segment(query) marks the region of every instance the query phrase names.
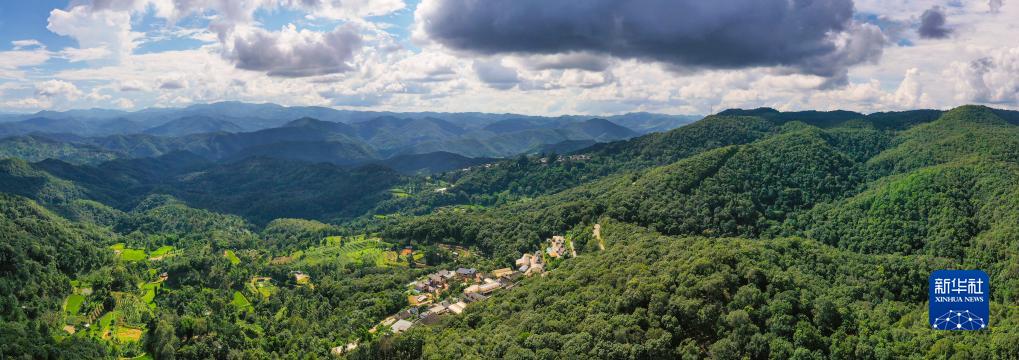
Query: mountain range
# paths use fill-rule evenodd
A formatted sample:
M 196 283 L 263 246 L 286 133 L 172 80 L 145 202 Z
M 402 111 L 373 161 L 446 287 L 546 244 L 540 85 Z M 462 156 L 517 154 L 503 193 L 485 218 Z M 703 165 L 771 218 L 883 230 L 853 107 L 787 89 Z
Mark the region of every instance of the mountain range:
M 151 109 L 134 112 L 99 110 L 45 111 L 29 115 L 4 115 L 0 124 L 0 155 L 39 160 L 51 157 L 78 163 L 94 163 L 112 158 L 152 157 L 178 151 L 188 151 L 212 161 L 234 161 L 254 156 L 272 157 L 313 162 L 326 162 L 347 166 L 383 162 L 388 159 L 400 157 L 401 168 L 424 170 L 449 169 L 452 164 L 477 162 L 451 158 L 448 153 L 467 158 L 498 158 L 545 151 L 574 151 L 597 143 L 628 139 L 646 133 L 671 129 L 693 121 L 697 117 L 639 113 L 605 117 L 575 116 L 543 117 L 508 114 L 458 113 L 399 113 L 350 111 L 316 107 L 285 107 L 273 104 L 251 104 L 227 102 L 176 109 Z M 430 157 L 430 166 L 409 166 L 410 155 L 438 154 Z M 438 159 L 449 159 L 449 163 L 437 164 Z M 25 150 L 35 147 L 37 154 Z
M 279 138 L 341 143 L 384 133 L 342 123 L 302 118 L 275 128 L 225 135 L 208 154 L 170 150 L 156 157 L 120 158 L 89 164 L 15 158 L 0 160 L 0 290 L 0 354 L 105 358 L 150 356 L 154 358 L 301 357 L 326 358 L 342 349 L 346 359 L 545 358 L 891 359 L 906 358 L 1013 358 L 1019 339 L 1009 324 L 1019 323 L 1017 248 L 1019 232 L 1019 112 L 964 105 L 950 110 L 921 110 L 867 114 L 838 111 L 783 112 L 768 108 L 727 110 L 679 128 L 591 146 L 563 155 L 548 153 L 484 160 L 483 165 L 453 153 L 401 155 L 357 165 L 277 159 L 270 150 L 227 161 L 208 158 L 232 144 Z M 927 317 L 929 275 L 937 269 L 982 269 L 989 275 L 991 319 L 985 331 L 933 331 Z M 418 293 L 419 285 L 460 269 L 493 279 L 460 276 L 451 286 Z M 541 274 L 513 272 L 524 253 L 542 259 Z M 417 175 L 435 157 L 437 163 L 457 162 L 458 170 Z M 48 142 L 47 152 L 54 154 L 99 147 Z M 486 131 L 516 133 L 528 123 L 511 120 Z M 474 283 L 497 288 L 480 297 L 463 293 Z M 571 251 L 552 256 L 558 236 Z M 452 131 L 444 122 L 431 122 L 434 131 Z M 381 130 L 400 126 L 403 121 L 387 120 Z M 411 325 L 395 332 L 398 317 Z

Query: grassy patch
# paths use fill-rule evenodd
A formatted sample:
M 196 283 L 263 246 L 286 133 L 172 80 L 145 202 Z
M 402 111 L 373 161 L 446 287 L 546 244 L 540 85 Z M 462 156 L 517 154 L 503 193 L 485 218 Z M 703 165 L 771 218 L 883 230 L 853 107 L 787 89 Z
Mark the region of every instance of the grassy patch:
M 149 259 L 161 259 L 167 256 L 174 250 L 174 246 L 162 246 L 149 254 Z
M 408 263 L 405 256 L 400 256 L 398 252 L 394 251 L 382 251 L 376 256 L 374 258 L 376 266 L 381 267 L 407 267 Z M 414 251 L 412 257 L 416 263 L 420 263 L 423 261 L 424 253 L 420 251 Z
M 265 299 L 269 298 L 272 294 L 276 292 L 276 287 L 272 284 L 271 279 L 264 277 L 253 277 L 247 284 L 249 290 Z
M 148 258 L 146 252 L 142 249 L 123 248 L 120 253 L 119 258 L 122 261 L 131 262 L 142 261 Z
M 399 198 L 405 198 L 410 196 L 410 195 L 406 190 L 399 188 L 392 188 L 394 189 L 390 189 L 390 192 L 394 197 Z
M 157 289 L 161 286 L 161 283 L 151 282 L 143 285 L 142 288 L 142 295 L 141 299 L 151 308 L 155 308 L 154 299 L 155 298 Z
M 79 294 L 72 294 L 67 298 L 65 306 L 65 310 L 68 315 L 74 316 L 78 314 L 85 299 L 85 297 Z
M 250 311 L 253 307 L 247 298 L 239 291 L 235 291 L 233 294 L 233 298 L 231 304 L 240 309 L 246 311 Z
M 93 326 L 93 330 L 98 337 L 104 339 L 109 339 L 112 334 L 112 327 L 114 320 L 119 317 L 119 311 L 110 311 L 99 318 L 97 326 Z
M 233 250 L 225 250 L 224 253 L 224 257 L 225 257 L 229 260 L 232 265 L 236 265 L 240 263 L 240 259 L 238 258 Z
M 115 333 L 115 338 L 123 343 L 132 342 L 136 342 L 140 341 L 144 331 L 143 329 L 136 328 L 124 326 L 117 326 Z
M 325 238 L 325 245 L 310 248 L 305 251 L 302 258 L 302 263 L 308 265 L 316 265 L 324 263 L 344 263 L 353 262 L 363 264 L 380 264 L 380 258 L 384 258 L 384 254 L 385 250 L 389 245 L 381 241 L 381 239 L 364 235 L 359 235 L 350 237 L 342 237 L 336 236 Z

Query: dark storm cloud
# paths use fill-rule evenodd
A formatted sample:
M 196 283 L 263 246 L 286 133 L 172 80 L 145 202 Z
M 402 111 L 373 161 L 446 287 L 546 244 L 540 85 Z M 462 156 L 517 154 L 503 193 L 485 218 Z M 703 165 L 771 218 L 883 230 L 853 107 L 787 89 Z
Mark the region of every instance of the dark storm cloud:
M 514 69 L 504 66 L 497 62 L 474 61 L 473 67 L 480 80 L 489 86 L 497 89 L 504 90 L 512 88 L 520 82 L 518 74 Z
M 595 54 L 583 53 L 568 53 L 568 54 L 545 56 L 539 56 L 532 59 L 528 59 L 527 64 L 528 67 L 535 70 L 552 70 L 575 69 L 597 72 L 603 71 L 609 67 L 610 63 L 609 59 Z
M 451 48 L 484 54 L 510 53 L 527 54 L 559 54 L 585 52 L 666 63 L 677 69 L 700 68 L 741 68 L 763 66 L 782 66 L 800 72 L 843 79 L 848 66 L 879 58 L 886 41 L 876 26 L 856 24 L 853 20 L 853 0 L 740 0 L 718 1 L 690 0 L 595 0 L 573 1 L 521 0 L 426 0 L 419 6 L 418 21 L 424 33 L 434 40 Z
M 349 63 L 354 53 L 361 45 L 362 39 L 352 28 L 341 27 L 320 37 L 309 33 L 300 33 L 293 37 L 285 37 L 280 34 L 257 30 L 249 34 L 236 36 L 233 40 L 232 49 L 227 55 L 233 60 L 238 68 L 266 72 L 269 76 L 292 77 L 302 77 L 333 74 L 347 71 L 352 69 Z
M 857 13 L 854 17 L 857 22 L 876 25 L 881 31 L 889 42 L 901 46 L 912 46 L 913 44 L 910 38 L 915 27 L 915 23 L 908 20 L 901 20 L 882 15 L 871 13 Z
M 935 6 L 923 12 L 921 16 L 918 31 L 919 35 L 923 38 L 931 38 L 936 39 L 948 37 L 951 33 L 951 29 L 946 26 L 946 17 L 942 8 L 938 6 Z

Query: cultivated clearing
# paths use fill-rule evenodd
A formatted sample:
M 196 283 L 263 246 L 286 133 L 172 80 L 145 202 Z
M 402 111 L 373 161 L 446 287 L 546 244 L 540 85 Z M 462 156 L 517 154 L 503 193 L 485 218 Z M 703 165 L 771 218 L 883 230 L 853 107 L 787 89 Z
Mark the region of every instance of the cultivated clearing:
M 119 243 L 111 246 L 110 249 L 114 251 L 115 256 L 121 261 L 128 262 L 134 262 L 146 260 L 148 257 L 144 249 L 129 248 L 123 243 Z
M 309 248 L 301 254 L 301 263 L 307 265 L 315 265 L 333 262 L 343 263 L 374 264 L 385 263 L 383 254 L 390 245 L 384 242 L 380 238 L 363 235 L 346 237 L 336 236 L 326 237 L 324 245 Z
M 149 260 L 161 260 L 168 256 L 171 256 L 174 249 L 174 246 L 163 246 L 149 254 Z
M 79 294 L 71 294 L 67 299 L 65 305 L 65 310 L 67 315 L 74 316 L 79 314 L 81 306 L 85 299 L 85 297 Z
M 225 250 L 224 253 L 224 257 L 225 257 L 229 260 L 232 265 L 236 265 L 240 263 L 240 259 L 238 258 L 233 250 Z
M 246 311 L 250 311 L 253 307 L 246 297 L 239 291 L 235 291 L 233 294 L 233 298 L 231 304 L 242 310 Z

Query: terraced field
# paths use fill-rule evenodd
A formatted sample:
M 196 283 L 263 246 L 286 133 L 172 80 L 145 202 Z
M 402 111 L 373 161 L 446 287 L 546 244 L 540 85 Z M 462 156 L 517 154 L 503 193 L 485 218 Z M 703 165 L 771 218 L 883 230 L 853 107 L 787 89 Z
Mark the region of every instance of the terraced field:
M 325 245 L 310 248 L 303 252 L 300 259 L 301 263 L 309 265 L 314 265 L 331 262 L 347 263 L 352 262 L 362 264 L 378 263 L 386 249 L 391 246 L 384 242 L 379 238 L 375 237 L 369 237 L 365 235 L 356 235 L 358 236 L 346 237 L 334 236 L 325 238 Z
M 405 198 L 410 196 L 410 194 L 405 190 L 401 188 L 394 188 L 389 190 L 391 191 L 390 192 L 394 197 L 399 198 Z

